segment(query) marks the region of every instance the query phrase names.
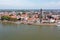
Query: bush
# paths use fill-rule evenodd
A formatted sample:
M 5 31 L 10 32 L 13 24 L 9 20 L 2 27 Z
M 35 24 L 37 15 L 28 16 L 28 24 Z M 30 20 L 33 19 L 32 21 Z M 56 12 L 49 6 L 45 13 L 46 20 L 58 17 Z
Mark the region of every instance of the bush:
M 14 21 L 17 21 L 17 18 L 12 18 L 9 16 L 2 16 L 1 19 L 2 20 Z
M 2 15 L 1 20 L 10 20 L 10 17 L 8 16 L 3 16 Z

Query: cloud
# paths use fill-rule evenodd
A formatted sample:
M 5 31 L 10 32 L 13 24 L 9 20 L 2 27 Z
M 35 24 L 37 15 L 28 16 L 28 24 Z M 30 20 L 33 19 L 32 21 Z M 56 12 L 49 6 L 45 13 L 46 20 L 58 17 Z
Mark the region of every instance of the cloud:
M 10 7 L 8 6 L 13 7 L 19 7 L 17 8 L 22 7 L 34 7 L 35 5 L 35 4 L 29 1 L 25 0 L 26 1 L 22 0 L 4 0 L 6 1 L 3 0 L 1 1 L 0 2 L 0 6 L 6 6 Z
M 48 2 L 37 4 L 36 3 L 36 7 L 39 8 L 39 7 L 42 8 L 49 8 L 50 10 L 50 8 L 54 9 L 55 7 L 55 9 L 60 8 L 60 1 L 56 2 L 54 1 L 50 1 L 52 2 Z
M 60 8 L 60 1 L 54 1 L 46 2 L 46 0 L 43 4 L 43 2 L 36 1 L 38 2 L 30 0 L 0 0 L 0 9 L 3 8 L 24 8 L 22 9 L 26 8 L 30 8 L 28 9 L 33 8 Z M 40 0 L 40 1 L 41 1 L 42 0 Z
M 49 2 L 44 4 L 44 7 L 49 8 L 60 8 L 60 1 L 58 2 Z

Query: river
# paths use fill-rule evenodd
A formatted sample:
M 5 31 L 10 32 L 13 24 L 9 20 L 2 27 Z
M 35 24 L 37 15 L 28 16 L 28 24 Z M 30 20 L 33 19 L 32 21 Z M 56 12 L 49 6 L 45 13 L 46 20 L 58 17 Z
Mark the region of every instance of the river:
M 31 25 L 19 24 L 21 25 L 17 24 L 5 23 L 0 23 L 0 40 L 60 40 L 60 27 L 52 26 L 35 26 L 37 25 L 33 26 L 35 25 Z

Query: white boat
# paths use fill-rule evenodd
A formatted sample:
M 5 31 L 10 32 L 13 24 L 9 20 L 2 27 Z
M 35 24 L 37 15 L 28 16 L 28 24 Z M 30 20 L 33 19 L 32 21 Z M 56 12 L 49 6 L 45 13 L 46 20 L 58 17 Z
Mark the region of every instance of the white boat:
M 57 26 L 60 26 L 60 22 L 57 22 Z
M 15 24 L 21 24 L 21 22 L 17 21 L 19 22 L 15 22 Z

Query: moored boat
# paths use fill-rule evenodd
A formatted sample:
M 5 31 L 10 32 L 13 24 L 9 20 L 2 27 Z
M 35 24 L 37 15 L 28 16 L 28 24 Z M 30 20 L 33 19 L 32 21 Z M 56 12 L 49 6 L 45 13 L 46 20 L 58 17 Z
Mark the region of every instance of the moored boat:
M 60 22 L 57 22 L 57 26 L 60 26 Z

